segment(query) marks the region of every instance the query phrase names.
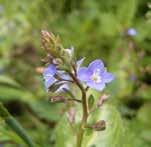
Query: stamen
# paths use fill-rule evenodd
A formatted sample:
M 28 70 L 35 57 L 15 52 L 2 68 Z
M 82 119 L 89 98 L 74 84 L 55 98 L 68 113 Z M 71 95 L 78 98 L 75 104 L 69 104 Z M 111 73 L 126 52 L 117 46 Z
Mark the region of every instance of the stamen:
M 100 83 L 101 82 L 100 69 L 96 69 L 91 77 L 91 81 L 92 80 L 96 83 Z

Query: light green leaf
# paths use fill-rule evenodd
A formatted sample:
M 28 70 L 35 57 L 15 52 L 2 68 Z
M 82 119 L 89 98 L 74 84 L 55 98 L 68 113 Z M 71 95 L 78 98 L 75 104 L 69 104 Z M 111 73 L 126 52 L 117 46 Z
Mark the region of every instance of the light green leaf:
M 7 128 L 6 124 L 2 121 L 0 121 L 0 142 L 4 141 L 8 142 L 7 141 L 9 142 L 12 141 L 16 144 L 22 144 L 23 145 L 24 144 L 25 145 L 23 141 L 16 133 L 11 130 Z
M 88 106 L 90 110 L 92 107 L 93 107 L 95 99 L 94 101 L 94 99 L 93 95 L 90 95 L 88 99 Z
M 0 75 L 0 100 L 5 101 L 17 99 L 25 102 L 30 102 L 34 100 L 35 100 L 35 98 L 33 94 L 27 91 L 22 87 L 14 80 L 7 76 Z
M 83 146 L 81 147 L 112 147 L 124 147 L 127 145 L 124 145 L 124 130 L 123 126 L 122 121 L 118 112 L 113 106 L 109 105 L 104 105 L 99 111 L 99 109 L 94 112 L 94 114 L 92 113 L 88 121 L 89 123 L 89 120 L 91 124 L 93 124 L 98 121 L 101 120 L 105 120 L 106 124 L 106 129 L 103 131 L 94 131 L 90 139 L 89 136 L 87 141 L 87 136 L 85 136 L 85 140 L 83 142 Z
M 41 100 L 37 101 L 33 102 L 35 103 L 30 103 L 30 106 L 32 110 L 36 113 L 36 115 L 43 119 L 45 119 L 49 121 L 56 121 L 60 119 L 61 117 L 61 115 L 62 105 L 53 103 L 53 104 L 47 101 Z
M 90 118 L 88 120 L 88 124 L 93 124 L 100 120 L 105 120 L 106 122 L 106 130 L 104 131 L 92 131 L 86 130 L 90 132 L 85 132 L 83 139 L 82 147 L 126 147 L 124 135 L 125 135 L 124 129 L 122 123 L 122 121 L 118 112 L 115 107 L 114 107 L 110 105 L 105 105 L 100 109 L 96 110 L 95 112 L 91 114 Z M 56 135 L 56 147 L 64 146 L 69 147 L 75 147 L 76 139 L 76 138 L 75 134 L 77 129 L 73 131 L 67 120 L 64 116 L 60 122 L 58 124 L 55 131 Z M 75 127 L 77 127 L 76 124 Z
M 151 87 L 147 86 L 148 85 L 143 85 L 143 86 L 139 88 L 137 92 L 137 96 L 138 96 L 146 100 L 150 100 L 151 98 Z
M 16 88 L 14 88 L 7 86 L 0 86 L 0 99 L 1 101 L 16 100 L 16 99 L 20 100 L 24 102 L 28 102 L 32 103 L 31 102 L 35 101 L 35 98 L 33 94 L 29 92 L 28 92 L 25 90 L 20 89 Z
M 20 87 L 20 85 L 14 80 L 7 76 L 1 75 L 0 76 L 0 85 L 4 85 L 2 84 L 14 87 Z

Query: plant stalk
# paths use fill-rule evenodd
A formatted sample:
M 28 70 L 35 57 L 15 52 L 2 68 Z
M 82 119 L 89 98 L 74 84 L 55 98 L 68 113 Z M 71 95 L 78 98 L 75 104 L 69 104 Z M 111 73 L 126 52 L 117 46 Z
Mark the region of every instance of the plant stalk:
M 77 134 L 77 138 L 76 147 L 81 147 L 84 133 L 84 128 L 87 122 L 88 112 L 87 101 L 86 96 L 86 92 L 84 88 L 81 84 L 76 77 L 77 76 L 74 76 L 71 72 L 70 75 L 80 89 L 82 94 L 82 105 L 83 113 L 81 123 Z
M 79 129 L 77 136 L 77 142 L 76 147 L 81 147 L 82 146 L 82 142 L 84 133 L 84 128 L 87 122 L 88 113 L 87 108 L 87 104 L 86 95 L 85 91 L 81 92 L 83 93 L 82 96 L 82 102 L 83 114 L 81 123 Z

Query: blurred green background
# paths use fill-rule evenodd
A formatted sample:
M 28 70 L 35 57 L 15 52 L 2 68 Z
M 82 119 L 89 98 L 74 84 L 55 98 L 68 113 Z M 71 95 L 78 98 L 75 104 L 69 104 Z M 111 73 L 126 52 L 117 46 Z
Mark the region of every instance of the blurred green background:
M 59 35 L 62 40 L 64 47 L 68 48 L 74 46 L 78 58 L 82 57 L 86 57 L 85 66 L 94 59 L 99 58 L 103 60 L 110 71 L 115 74 L 116 80 L 106 88 L 106 92 L 110 94 L 110 98 L 109 102 L 116 107 L 120 114 L 126 131 L 129 144 L 128 147 L 151 147 L 151 141 L 151 67 L 151 4 L 146 0 L 127 0 L 123 1 L 119 0 L 62 0 L 58 1 L 52 0 L 0 0 L 0 101 L 3 102 L 9 111 L 22 125 L 27 131 L 33 139 L 39 146 L 44 147 L 53 146 L 56 140 L 53 136 L 54 127 L 60 119 L 64 109 L 63 105 L 50 103 L 44 87 L 42 75 L 37 72 L 38 67 L 44 66 L 41 60 L 45 55 L 44 50 L 40 48 L 40 30 L 45 29 Z M 22 140 L 0 119 L 0 146 L 18 147 L 23 144 Z M 131 36 L 126 33 L 129 28 L 134 28 L 137 32 L 136 36 Z

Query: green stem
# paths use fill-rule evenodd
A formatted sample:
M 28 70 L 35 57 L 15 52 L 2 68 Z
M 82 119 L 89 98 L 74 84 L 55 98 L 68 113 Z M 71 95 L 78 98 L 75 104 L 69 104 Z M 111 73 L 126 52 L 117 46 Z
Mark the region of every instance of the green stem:
M 14 119 L 11 115 L 3 105 L 4 104 L 0 103 L 0 117 L 2 117 L 5 121 L 5 123 L 11 127 L 11 129 L 19 135 L 29 147 L 34 147 L 34 145 L 31 139 L 26 133 L 24 129 L 22 127 L 18 122 L 18 121 Z
M 81 122 L 77 136 L 77 142 L 76 146 L 79 147 L 81 147 L 83 138 L 84 130 L 84 128 L 87 122 L 88 112 L 87 101 L 86 96 L 86 92 L 84 88 L 81 84 L 76 77 L 77 76 L 74 76 L 71 72 L 70 75 L 80 89 L 82 94 L 82 103 L 83 113 Z
M 82 93 L 82 103 L 83 113 L 82 120 L 80 125 L 78 134 L 77 135 L 77 145 L 75 146 L 80 147 L 81 147 L 83 138 L 84 131 L 84 127 L 86 126 L 88 114 L 87 106 L 86 95 L 85 91 L 82 91 L 83 95 Z

